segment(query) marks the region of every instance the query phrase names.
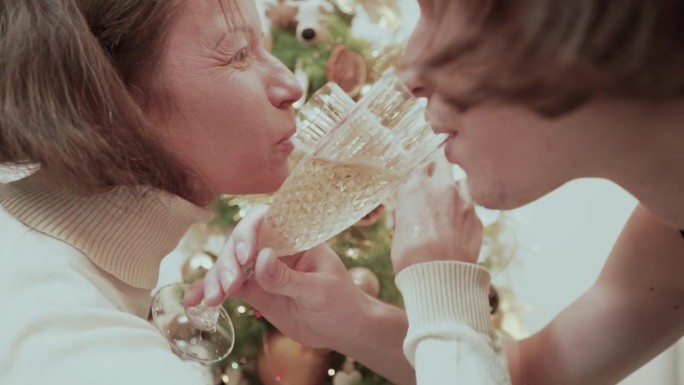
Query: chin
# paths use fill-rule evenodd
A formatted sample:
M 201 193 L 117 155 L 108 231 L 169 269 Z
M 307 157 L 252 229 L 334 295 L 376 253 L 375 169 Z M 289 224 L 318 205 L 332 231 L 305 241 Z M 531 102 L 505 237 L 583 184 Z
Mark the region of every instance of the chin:
M 254 184 L 249 186 L 243 186 L 239 188 L 233 188 L 229 190 L 225 190 L 224 194 L 235 195 L 240 195 L 263 194 L 270 194 L 275 192 L 279 189 L 283 182 L 273 182 L 263 183 Z
M 485 208 L 493 210 L 509 210 L 516 209 L 529 203 L 535 200 L 535 197 L 525 197 L 525 194 L 516 193 L 512 193 L 511 189 L 500 183 L 484 183 L 480 180 L 469 178 L 468 182 L 470 193 L 474 202 Z
M 266 194 L 273 193 L 279 189 L 287 178 L 288 174 L 287 168 L 285 168 L 269 175 L 263 175 L 248 186 L 246 185 L 241 186 L 241 192 L 235 194 Z
M 476 178 L 469 179 L 469 186 L 471 195 L 474 201 L 479 205 L 485 208 L 496 210 L 511 210 L 519 208 L 535 201 L 554 191 L 559 187 L 564 183 L 550 183 L 526 184 L 522 181 L 518 180 L 510 180 L 507 184 L 505 180 L 497 180 L 493 182 L 488 180 L 484 181 Z
M 284 181 L 284 177 L 281 181 L 267 184 L 262 187 L 260 192 L 257 193 L 266 194 L 275 193 L 282 185 Z
M 276 175 L 269 179 L 269 183 L 267 184 L 267 188 L 270 192 L 274 192 L 278 190 L 283 184 L 287 178 L 289 174 L 289 167 L 283 167 Z

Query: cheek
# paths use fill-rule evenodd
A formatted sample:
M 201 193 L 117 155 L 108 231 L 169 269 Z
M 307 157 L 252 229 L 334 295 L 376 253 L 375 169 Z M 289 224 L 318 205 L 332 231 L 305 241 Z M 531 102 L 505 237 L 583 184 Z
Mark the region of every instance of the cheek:
M 518 179 L 525 174 L 536 174 L 541 163 L 539 149 L 535 144 L 535 138 L 530 136 L 523 127 L 518 127 L 513 124 L 509 125 L 500 122 L 496 127 L 482 127 L 474 136 L 474 144 L 471 155 L 478 159 L 485 175 L 502 180 L 511 180 Z
M 524 137 L 514 126 L 507 124 L 505 119 L 487 115 L 467 113 L 463 118 L 461 129 L 447 150 L 447 154 L 451 155 L 453 159 L 463 167 L 470 177 L 490 179 L 497 179 L 506 178 L 514 169 L 519 168 L 524 160 L 521 154 L 525 152 L 522 148 L 524 144 Z
M 238 194 L 266 193 L 274 191 L 281 185 L 288 174 L 288 168 L 287 157 L 277 152 L 269 142 L 261 140 L 262 137 L 248 134 L 237 138 L 232 142 L 225 145 L 223 150 L 215 153 L 214 157 L 204 158 L 204 167 L 206 175 L 215 190 L 221 193 Z
M 496 160 L 503 166 L 508 166 L 504 163 L 520 164 L 533 161 L 545 147 L 548 129 L 540 126 L 534 119 L 523 112 L 519 112 L 515 109 L 488 107 L 483 106 L 463 114 L 463 140 L 467 143 L 472 156 L 481 156 L 488 159 Z
M 466 119 L 467 130 L 464 134 L 462 150 L 464 159 L 463 166 L 468 174 L 473 198 L 484 206 L 497 209 L 512 209 L 536 199 L 559 184 L 559 172 L 556 159 L 558 150 L 554 148 L 549 140 L 549 128 L 538 126 L 534 122 L 512 116 L 500 115 L 495 120 L 494 116 L 479 121 Z

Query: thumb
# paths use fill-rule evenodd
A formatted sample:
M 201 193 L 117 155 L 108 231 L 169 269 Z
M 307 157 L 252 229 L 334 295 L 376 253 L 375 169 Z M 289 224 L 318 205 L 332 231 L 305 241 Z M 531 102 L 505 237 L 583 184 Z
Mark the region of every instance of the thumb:
M 271 248 L 266 248 L 261 250 L 256 261 L 254 278 L 261 287 L 270 293 L 290 297 L 297 295 L 300 291 L 299 289 L 306 280 L 305 274 L 292 269 L 279 259 Z
M 204 296 L 204 289 L 203 278 L 195 281 L 186 289 L 183 300 L 184 306 L 189 307 L 195 306 L 200 303 Z

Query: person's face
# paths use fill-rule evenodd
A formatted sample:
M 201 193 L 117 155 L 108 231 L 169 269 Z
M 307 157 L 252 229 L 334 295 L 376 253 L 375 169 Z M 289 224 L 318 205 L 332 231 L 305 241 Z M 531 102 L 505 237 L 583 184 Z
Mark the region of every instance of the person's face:
M 168 48 L 161 64 L 165 81 L 164 88 L 168 95 L 168 103 L 162 103 L 153 115 L 165 144 L 201 178 L 207 188 L 197 192 L 193 200 L 206 204 L 218 194 L 226 193 L 235 194 L 272 192 L 280 186 L 288 174 L 288 157 L 294 149 L 289 139 L 296 131 L 292 105 L 303 93 L 292 73 L 260 45 L 262 31 L 259 17 L 253 0 L 236 0 L 243 17 L 227 14 L 232 10 L 218 1 L 183 0 L 168 39 Z M 227 24 L 235 22 L 233 30 Z
M 402 78 L 416 95 L 429 98 L 428 111 L 436 131 L 451 134 L 445 146 L 445 153 L 448 160 L 461 166 L 467 174 L 471 193 L 476 202 L 486 207 L 500 209 L 508 209 L 521 206 L 549 192 L 575 176 L 575 164 L 580 154 L 575 145 L 576 139 L 569 137 L 570 130 L 564 127 L 570 124 L 565 118 L 551 121 L 542 118 L 531 111 L 511 105 L 488 103 L 470 108 L 462 113 L 458 108 L 446 102 L 443 94 L 428 87 L 419 75 L 427 59 L 444 41 L 458 35 L 461 21 L 457 18 L 459 1 L 450 1 L 447 9 L 445 22 L 437 23 L 437 19 L 431 12 L 432 0 L 420 0 L 421 16 L 408 44 L 403 58 L 401 74 Z M 465 86 L 466 80 L 453 76 L 447 85 L 453 90 Z

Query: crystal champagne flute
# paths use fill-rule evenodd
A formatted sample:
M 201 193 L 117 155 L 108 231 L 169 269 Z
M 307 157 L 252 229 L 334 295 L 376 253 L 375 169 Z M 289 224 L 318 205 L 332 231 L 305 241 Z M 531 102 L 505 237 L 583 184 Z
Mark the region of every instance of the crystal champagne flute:
M 424 167 L 444 142 L 446 135 L 433 133 L 425 117 L 424 106 L 399 79 L 394 70 L 389 69 L 371 88 L 364 96 L 327 131 L 309 137 L 309 130 L 297 135 L 295 141 L 302 137 L 306 145 L 304 157 L 297 164 L 276 194 L 264 221 L 259 238 L 260 247 L 272 247 L 276 255 L 284 256 L 310 248 L 331 238 L 362 218 L 381 203 L 405 180 L 415 171 Z
M 226 310 L 221 306 L 209 307 L 202 303 L 193 307 L 184 307 L 183 298 L 189 285 L 181 283 L 173 283 L 161 287 L 153 297 L 151 309 L 152 317 L 152 322 L 161 332 L 165 336 L 171 347 L 172 351 L 182 358 L 207 363 L 217 362 L 227 357 L 233 349 L 235 337 L 233 324 Z
M 174 283 L 162 287 L 154 294 L 151 308 L 152 322 L 167 339 L 173 351 L 182 358 L 207 363 L 217 362 L 227 357 L 232 350 L 235 338 L 234 329 L 230 316 L 222 306 L 208 307 L 203 302 L 194 307 L 186 308 L 183 303 L 183 297 L 189 285 L 180 283 Z M 355 102 L 335 84 L 328 83 L 311 96 L 305 105 L 299 111 L 296 118 L 299 133 L 294 139 L 300 151 L 307 151 L 333 128 L 354 106 Z

